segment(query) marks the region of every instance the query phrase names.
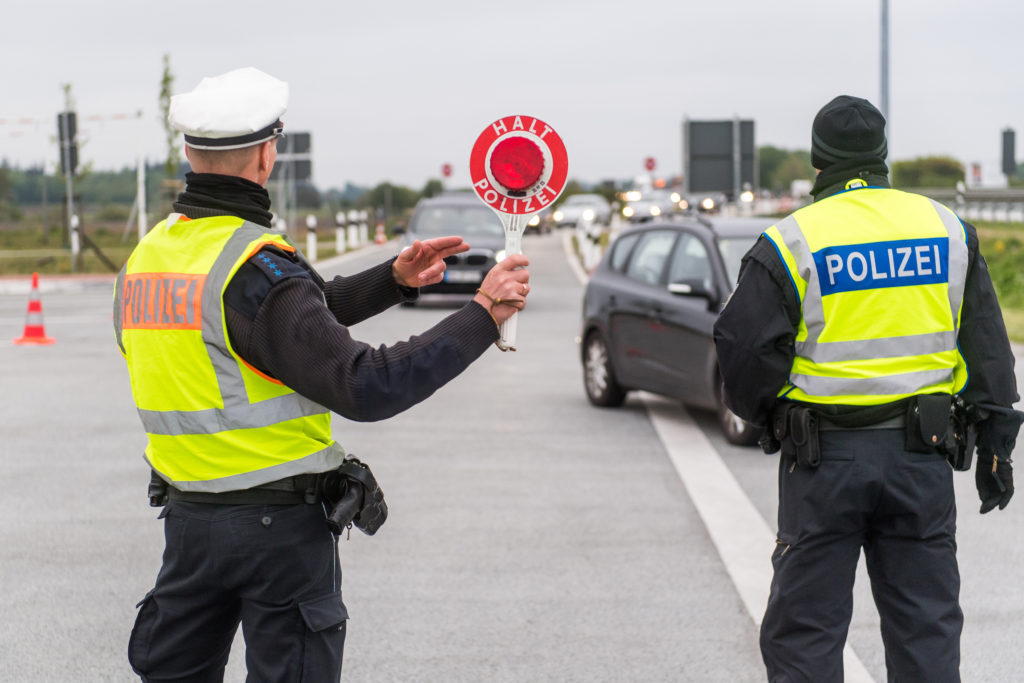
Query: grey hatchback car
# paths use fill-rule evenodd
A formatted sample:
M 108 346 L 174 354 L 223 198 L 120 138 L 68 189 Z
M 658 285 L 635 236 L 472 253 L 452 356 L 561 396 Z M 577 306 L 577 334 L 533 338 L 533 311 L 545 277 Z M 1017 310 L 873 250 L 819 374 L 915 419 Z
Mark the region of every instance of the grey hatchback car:
M 726 440 L 737 445 L 755 445 L 761 433 L 731 412 L 723 402 L 712 331 L 715 319 L 736 282 L 741 258 L 773 220 L 765 218 L 712 218 L 688 216 L 680 220 L 649 223 L 624 231 L 610 246 L 589 279 L 584 295 L 581 357 L 587 398 L 596 406 L 611 407 L 622 405 L 628 390 L 642 390 L 678 399 L 688 406 L 715 411 Z
M 473 193 L 453 193 L 421 200 L 416 205 L 407 230 L 403 233 L 403 244 L 410 245 L 415 241 L 450 235 L 459 235 L 471 246 L 467 252 L 447 257 L 444 278 L 441 282 L 421 288 L 421 296 L 444 295 L 459 299 L 473 295 L 487 273 L 496 263 L 504 259 L 505 239 L 504 229 L 500 220 L 492 209 L 482 203 Z

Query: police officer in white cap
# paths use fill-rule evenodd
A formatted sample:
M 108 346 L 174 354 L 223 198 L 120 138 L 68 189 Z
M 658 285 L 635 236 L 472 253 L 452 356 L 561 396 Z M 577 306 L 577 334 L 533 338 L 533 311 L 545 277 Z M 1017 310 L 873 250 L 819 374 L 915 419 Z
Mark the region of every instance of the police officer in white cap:
M 419 288 L 442 279 L 445 257 L 470 248 L 457 236 L 417 242 L 398 256 L 362 273 L 325 282 L 281 233 L 271 230 L 270 200 L 265 186 L 272 170 L 288 96 L 287 84 L 249 67 L 204 80 L 191 92 L 172 98 L 169 122 L 183 133 L 192 170 L 171 214 L 142 240 L 117 278 L 114 317 L 117 342 L 127 361 L 134 398 L 148 438 L 145 457 L 154 472 L 150 503 L 163 505 L 166 547 L 155 587 L 143 598 L 129 644 L 130 665 L 146 681 L 220 681 L 238 624 L 242 623 L 250 681 L 330 681 L 340 677 L 347 613 L 342 600 L 336 537 L 325 520 L 332 504 L 325 475 L 352 464 L 330 432 L 331 412 L 362 422 L 385 419 L 412 406 L 455 377 L 499 338 L 498 325 L 525 305 L 529 276 L 526 257 L 511 255 L 487 274 L 475 299 L 428 330 L 401 343 L 373 348 L 352 338 L 348 326 L 416 296 Z M 367 496 L 380 492 L 358 479 Z

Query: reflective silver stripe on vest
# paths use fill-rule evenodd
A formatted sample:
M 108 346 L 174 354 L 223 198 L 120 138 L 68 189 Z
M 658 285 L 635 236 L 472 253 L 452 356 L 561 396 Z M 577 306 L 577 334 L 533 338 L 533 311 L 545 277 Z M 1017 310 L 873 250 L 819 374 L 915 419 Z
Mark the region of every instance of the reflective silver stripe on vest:
M 928 198 L 930 202 L 945 226 L 949 237 L 949 259 L 948 270 L 949 276 L 948 289 L 954 333 L 958 333 L 959 327 L 959 316 L 966 284 L 966 275 L 969 256 L 966 241 L 966 232 L 957 216 L 940 203 Z
M 113 312 L 113 322 L 115 331 L 116 341 L 122 353 L 127 354 L 122 340 L 123 324 L 122 316 L 123 314 L 123 286 L 127 268 L 127 263 L 120 271 L 115 281 L 114 291 Z
M 328 413 L 325 407 L 296 393 L 290 394 L 250 404 L 239 363 L 226 347 L 227 333 L 224 327 L 221 297 L 234 265 L 242 256 L 250 243 L 270 231 L 246 220 L 229 238 L 207 276 L 202 293 L 202 337 L 215 372 L 224 407 L 192 411 L 156 411 L 139 409 L 139 414 L 147 433 L 165 435 L 211 434 L 229 430 L 270 426 L 288 420 Z
M 195 481 L 170 481 L 172 485 L 180 491 L 215 493 L 251 488 L 296 475 L 326 472 L 337 468 L 344 460 L 345 453 L 342 447 L 335 442 L 328 447 L 300 459 L 253 471 L 216 479 Z
M 221 297 L 234 264 L 243 254 L 249 243 L 266 233 L 266 229 L 246 221 L 234 233 L 227 241 L 207 276 L 202 294 L 202 336 L 215 371 L 225 410 L 233 406 L 248 408 L 249 404 L 239 364 L 226 347 L 227 332 L 224 326 Z M 277 419 L 269 423 L 256 424 L 273 424 Z
M 790 382 L 807 394 L 813 396 L 860 396 L 901 395 L 918 393 L 921 389 L 938 384 L 951 382 L 953 377 L 952 370 L 941 369 L 906 373 L 869 378 L 844 378 L 794 374 L 790 376 Z
M 298 394 L 290 394 L 250 404 L 227 406 L 223 409 L 210 409 L 194 411 L 169 411 L 137 410 L 148 434 L 176 436 L 195 434 L 212 434 L 230 430 L 272 425 L 288 420 L 317 415 L 327 412 L 326 408 Z
M 950 351 L 956 344 L 956 333 L 951 331 L 865 340 L 835 342 L 821 342 L 803 341 L 795 343 L 796 355 L 821 363 L 856 361 L 867 359 L 905 357 L 911 355 L 923 355 Z
M 816 341 L 823 329 L 825 323 L 823 307 L 821 300 L 820 287 L 813 255 L 794 215 L 790 215 L 775 225 L 782 236 L 787 247 L 794 258 L 799 276 L 806 281 L 807 287 L 802 300 L 803 318 L 808 331 L 808 341 Z

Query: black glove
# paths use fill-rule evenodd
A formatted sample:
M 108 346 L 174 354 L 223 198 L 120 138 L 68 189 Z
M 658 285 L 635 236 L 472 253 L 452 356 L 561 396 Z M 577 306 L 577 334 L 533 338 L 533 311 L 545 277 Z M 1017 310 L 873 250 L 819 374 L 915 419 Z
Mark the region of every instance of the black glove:
M 781 448 L 781 443 L 774 433 L 771 424 L 767 425 L 759 439 L 758 444 L 764 453 L 769 455 L 778 452 Z
M 1012 459 L 1008 457 L 1004 459 L 994 455 L 983 456 L 979 451 L 975 474 L 976 486 L 982 503 L 980 511 L 983 515 L 998 506 L 1000 510 L 1004 509 L 1013 495 L 1014 489 L 1013 480 Z

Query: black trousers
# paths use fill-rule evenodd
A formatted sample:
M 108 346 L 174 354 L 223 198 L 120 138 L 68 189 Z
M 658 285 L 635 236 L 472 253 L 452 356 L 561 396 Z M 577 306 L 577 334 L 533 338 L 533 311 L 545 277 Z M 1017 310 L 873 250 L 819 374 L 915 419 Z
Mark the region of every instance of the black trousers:
M 341 573 L 335 536 L 328 530 L 322 505 L 227 505 L 171 501 L 164 510 L 165 551 L 155 587 L 143 598 L 129 642 L 129 662 L 145 682 L 189 681 L 193 682 L 222 681 L 233 637 L 240 622 L 246 645 L 247 681 L 272 682 L 320 682 L 340 680 L 347 615 L 340 591 Z
M 863 547 L 875 603 L 879 612 L 889 682 L 959 682 L 960 640 L 963 618 L 958 602 L 960 581 L 956 557 L 955 525 L 956 513 L 951 469 L 941 455 L 905 452 L 903 429 L 821 431 L 822 463 L 815 469 L 799 467 L 790 459 L 792 444 L 784 442 L 779 475 L 779 528 L 777 546 L 772 557 L 774 572 L 769 600 L 761 628 L 761 649 L 771 683 L 827 683 L 843 681 L 842 654 L 853 609 L 852 591 L 859 554 Z

